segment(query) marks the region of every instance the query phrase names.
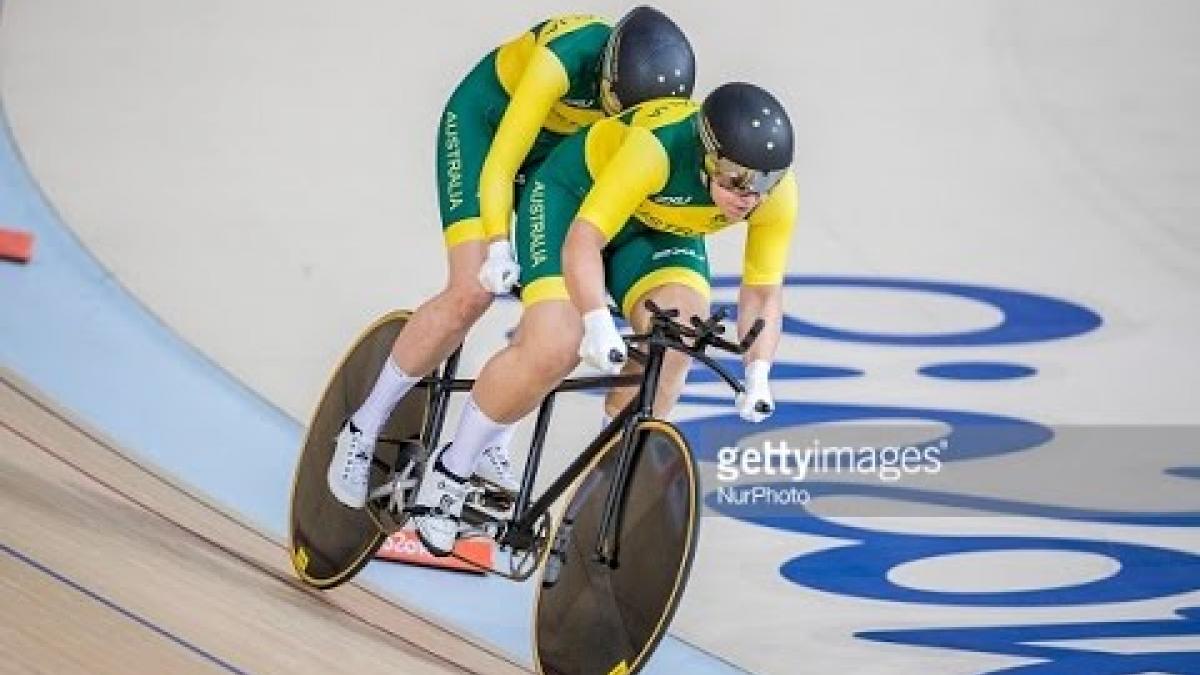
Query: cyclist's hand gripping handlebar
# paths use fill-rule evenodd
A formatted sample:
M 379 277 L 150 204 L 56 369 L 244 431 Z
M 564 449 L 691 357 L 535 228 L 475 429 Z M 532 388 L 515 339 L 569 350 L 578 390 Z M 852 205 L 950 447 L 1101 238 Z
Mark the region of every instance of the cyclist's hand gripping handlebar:
M 735 396 L 735 404 L 741 417 L 748 422 L 757 423 L 764 421 L 774 411 L 774 405 L 769 383 L 769 375 L 770 363 L 764 360 L 754 360 L 746 366 L 746 391 Z
M 616 374 L 620 372 L 626 360 L 627 349 L 626 344 L 617 330 L 612 317 L 607 308 L 592 310 L 583 316 L 584 332 L 579 349 L 579 356 L 592 367 L 610 374 Z

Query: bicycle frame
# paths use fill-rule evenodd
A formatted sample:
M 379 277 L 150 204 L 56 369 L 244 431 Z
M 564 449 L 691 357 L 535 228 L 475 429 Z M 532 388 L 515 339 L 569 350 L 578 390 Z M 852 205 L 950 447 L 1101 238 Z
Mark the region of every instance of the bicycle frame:
M 580 377 L 565 380 L 552 390 L 540 404 L 520 489 L 514 503 L 513 514 L 498 541 L 503 545 L 525 548 L 532 542 L 535 524 L 581 475 L 598 455 L 620 434 L 624 434 L 617 463 L 617 471 L 608 493 L 596 549 L 596 559 L 616 568 L 618 545 L 617 536 L 624 504 L 624 494 L 636 439 L 630 433 L 641 421 L 652 418 L 659 377 L 666 350 L 671 347 L 662 328 L 655 323 L 648 337 L 643 374 Z M 557 393 L 637 385 L 639 391 L 630 402 L 547 488 L 531 506 L 530 501 L 543 450 L 555 397 Z M 417 386 L 428 388 L 430 409 L 420 440 L 427 449 L 436 447 L 442 435 L 450 393 L 470 391 L 476 380 L 455 377 L 461 354 L 461 345 L 451 356 L 440 373 L 423 378 Z M 689 349 L 674 345 L 675 349 L 700 359 L 715 369 L 733 385 L 735 380 L 703 353 L 703 348 Z
M 654 315 L 650 333 L 629 338 L 630 342 L 645 342 L 645 354 L 631 347 L 630 351 L 643 365 L 643 374 L 581 377 L 564 380 L 547 395 L 540 404 L 529 454 L 511 518 L 499 522 L 504 528 L 497 540 L 501 544 L 527 550 L 533 543 L 535 526 L 555 502 L 620 433 L 622 438 L 614 477 L 607 494 L 593 559 L 614 568 L 618 565 L 619 537 L 627 486 L 637 439 L 631 433 L 639 423 L 652 418 L 662 364 L 668 349 L 681 352 L 711 368 L 737 392 L 743 391 L 741 383 L 704 352 L 707 346 L 717 346 L 733 353 L 742 353 L 762 329 L 762 319 L 758 320 L 741 345 L 734 345 L 718 339 L 713 329 L 724 316 L 721 312 L 706 323 L 694 318 L 692 325 L 703 332 L 684 333 L 686 329 L 670 321 L 678 312 L 663 312 L 651 303 L 647 303 Z M 562 392 L 637 385 L 639 391 L 630 402 L 547 488 L 533 504 L 529 503 L 539 467 L 555 396 Z M 441 372 L 422 379 L 417 386 L 428 389 L 430 411 L 422 431 L 421 441 L 425 448 L 435 448 L 441 439 L 450 393 L 471 390 L 476 380 L 455 378 L 462 348 L 461 344 L 447 361 Z M 681 341 L 684 335 L 698 337 L 690 347 Z

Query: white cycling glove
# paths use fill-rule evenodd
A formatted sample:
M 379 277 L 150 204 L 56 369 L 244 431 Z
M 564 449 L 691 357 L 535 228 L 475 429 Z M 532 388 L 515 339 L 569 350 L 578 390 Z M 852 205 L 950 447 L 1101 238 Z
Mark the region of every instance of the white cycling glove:
M 579 349 L 579 356 L 590 366 L 609 374 L 618 374 L 623 367 L 627 356 L 626 344 L 620 335 L 608 309 L 603 308 L 590 311 L 583 315 L 584 333 Z
M 520 266 L 516 261 L 510 243 L 506 240 L 489 243 L 487 257 L 480 269 L 478 277 L 480 283 L 485 289 L 494 294 L 504 294 L 509 292 L 519 279 L 520 273 Z
M 745 420 L 752 423 L 760 423 L 769 417 L 774 411 L 774 404 L 769 385 L 769 373 L 771 365 L 768 361 L 759 359 L 752 362 L 746 366 L 745 393 L 738 394 L 735 399 L 735 404 L 741 417 Z

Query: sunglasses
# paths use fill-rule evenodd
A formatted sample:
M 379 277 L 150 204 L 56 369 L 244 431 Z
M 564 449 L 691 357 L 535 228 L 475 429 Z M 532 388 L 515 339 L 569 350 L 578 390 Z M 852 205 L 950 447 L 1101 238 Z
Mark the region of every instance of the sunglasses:
M 706 153 L 704 161 L 706 174 L 722 188 L 743 195 L 752 194 L 763 195 L 770 191 L 780 180 L 787 170 L 761 171 L 744 167 L 729 159 L 720 157 L 714 153 Z

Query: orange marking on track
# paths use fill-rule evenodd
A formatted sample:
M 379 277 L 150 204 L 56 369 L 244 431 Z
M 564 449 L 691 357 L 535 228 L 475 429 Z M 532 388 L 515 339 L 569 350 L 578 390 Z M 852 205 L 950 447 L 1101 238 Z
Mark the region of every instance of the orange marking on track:
M 386 539 L 376 555 L 377 559 L 483 574 L 480 570 L 453 557 L 437 557 L 428 552 L 415 532 L 404 528 Z M 455 544 L 455 553 L 474 562 L 478 565 L 489 569 L 493 566 L 494 550 L 494 541 L 487 539 L 462 539 Z
M 29 232 L 0 228 L 0 259 L 20 263 L 28 263 L 32 256 L 33 235 Z

